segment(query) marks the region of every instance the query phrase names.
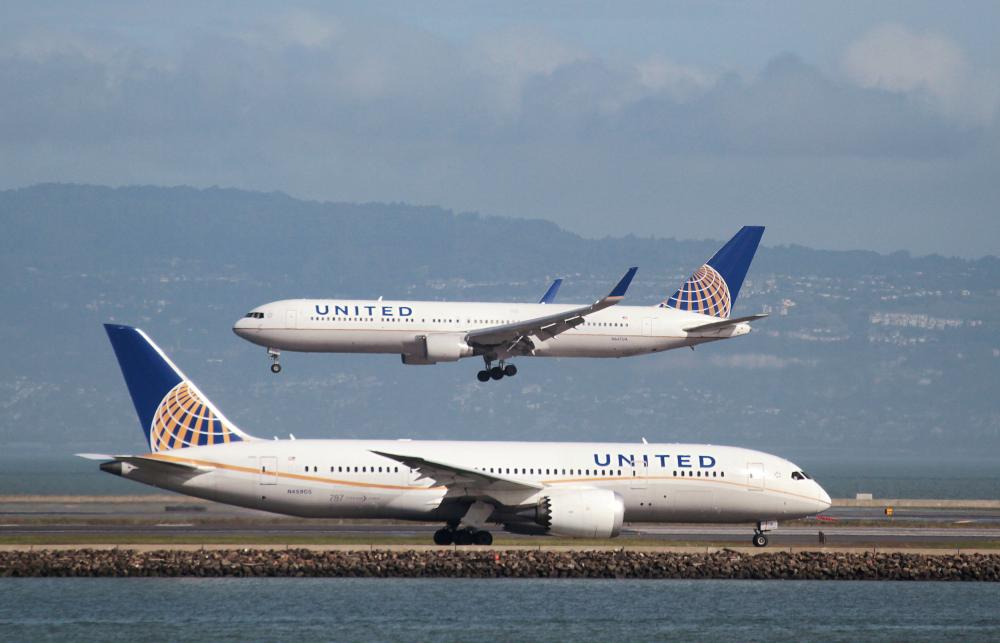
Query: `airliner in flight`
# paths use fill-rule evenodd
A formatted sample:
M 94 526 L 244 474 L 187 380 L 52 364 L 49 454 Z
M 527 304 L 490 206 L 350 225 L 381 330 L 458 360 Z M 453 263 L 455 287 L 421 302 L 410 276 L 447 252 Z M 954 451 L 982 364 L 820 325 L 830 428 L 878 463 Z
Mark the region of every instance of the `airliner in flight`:
M 561 280 L 557 280 L 539 303 L 458 302 L 309 299 L 275 301 L 253 309 L 235 323 L 233 332 L 250 342 L 266 347 L 274 374 L 282 371 L 279 359 L 281 350 L 308 352 L 387 353 L 400 355 L 404 364 L 427 365 L 481 355 L 486 367 L 476 375 L 481 383 L 517 374 L 517 367 L 507 361 L 522 356 L 579 357 L 623 357 L 663 351 L 749 334 L 751 321 L 767 316 L 759 314 L 733 318 L 730 314 L 765 228 L 749 225 L 743 228 L 669 297 L 656 306 L 620 306 L 621 301 L 637 269 L 632 267 L 608 295 L 587 306 L 552 303 Z
M 753 545 L 766 546 L 766 532 L 777 527 L 777 521 L 815 515 L 831 506 L 829 495 L 798 466 L 777 456 L 742 448 L 694 444 L 509 442 L 388 440 L 258 439 L 239 429 L 184 375 L 142 330 L 108 323 L 106 329 L 137 412 L 150 452 L 137 455 L 78 454 L 101 462 L 101 471 L 183 494 L 234 505 L 300 517 L 438 521 L 445 525 L 434 534 L 435 544 L 492 544 L 491 524 L 513 533 L 598 538 L 615 537 L 626 522 L 755 523 Z

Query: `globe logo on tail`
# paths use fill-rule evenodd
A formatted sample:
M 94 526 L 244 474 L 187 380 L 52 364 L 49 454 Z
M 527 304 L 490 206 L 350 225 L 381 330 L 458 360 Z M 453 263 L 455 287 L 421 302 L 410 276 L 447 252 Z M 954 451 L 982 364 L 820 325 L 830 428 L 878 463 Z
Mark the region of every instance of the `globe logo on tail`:
M 729 318 L 731 305 L 731 299 L 728 286 L 719 272 L 709 265 L 705 263 L 666 301 L 660 306 L 699 313 L 720 318 Z
M 164 396 L 153 417 L 149 438 L 151 451 L 155 452 L 186 447 L 220 444 L 243 439 L 219 418 L 191 385 L 186 381 L 181 381 Z

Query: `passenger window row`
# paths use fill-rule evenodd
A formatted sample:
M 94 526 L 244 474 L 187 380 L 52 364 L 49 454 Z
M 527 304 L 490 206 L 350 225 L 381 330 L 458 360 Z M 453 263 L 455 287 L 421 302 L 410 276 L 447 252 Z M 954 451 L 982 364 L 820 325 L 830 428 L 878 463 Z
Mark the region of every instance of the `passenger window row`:
M 704 471 L 706 472 L 698 471 L 684 471 L 682 469 L 679 473 L 679 477 L 725 477 L 725 472 L 711 471 L 712 472 Z M 673 477 L 678 477 L 678 471 L 674 470 L 673 473 Z M 711 476 L 708 474 L 711 473 Z
M 545 468 L 503 467 L 475 467 L 476 470 L 493 474 L 532 475 L 542 475 L 613 476 L 622 477 L 622 469 L 587 469 Z M 338 465 L 330 467 L 330 473 L 399 473 L 399 466 L 350 466 Z M 725 478 L 725 471 L 695 471 L 673 470 L 673 477 L 700 477 Z M 804 472 L 797 472 L 792 473 L 792 478 L 797 480 L 809 479 Z M 305 465 L 304 471 L 318 472 L 318 467 L 314 465 Z
M 604 476 L 622 476 L 622 470 L 606 469 L 583 469 L 549 468 L 499 467 L 477 467 L 476 470 L 486 473 L 521 475 L 551 475 Z
M 309 321 L 328 321 L 353 322 L 371 322 L 376 321 L 375 318 L 367 317 L 323 317 L 311 316 Z M 389 317 L 381 318 L 377 321 L 386 322 L 412 323 L 416 320 L 411 318 Z
M 353 472 L 351 466 L 330 466 L 330 473 L 399 473 L 399 466 L 392 467 L 386 466 L 353 466 Z M 318 467 L 313 465 L 305 465 L 304 471 L 318 472 Z

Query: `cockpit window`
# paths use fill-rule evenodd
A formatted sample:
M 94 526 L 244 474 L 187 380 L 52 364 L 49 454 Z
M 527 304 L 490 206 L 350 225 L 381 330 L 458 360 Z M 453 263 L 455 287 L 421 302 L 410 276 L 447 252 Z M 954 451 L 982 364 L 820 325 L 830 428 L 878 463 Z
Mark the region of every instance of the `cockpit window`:
M 806 480 L 811 479 L 810 476 L 803 471 L 796 471 L 791 474 L 792 480 Z
M 250 312 L 245 315 L 246 318 L 252 318 L 263 319 L 265 315 L 261 312 Z

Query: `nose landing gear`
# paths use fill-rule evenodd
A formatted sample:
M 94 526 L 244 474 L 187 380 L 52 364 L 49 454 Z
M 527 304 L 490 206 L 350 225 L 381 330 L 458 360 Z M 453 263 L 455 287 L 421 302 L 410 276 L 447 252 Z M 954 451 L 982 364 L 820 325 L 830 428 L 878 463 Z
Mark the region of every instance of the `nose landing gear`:
M 505 360 L 499 360 L 499 366 L 492 366 L 494 361 L 484 356 L 485 368 L 477 373 L 477 379 L 481 382 L 486 382 L 491 379 L 495 380 L 499 380 L 505 377 L 513 377 L 518 371 L 516 366 L 512 364 L 505 364 Z
M 270 369 L 272 373 L 277 374 L 281 372 L 282 368 L 279 362 L 280 356 L 280 351 L 275 349 L 269 348 L 267 350 L 267 354 L 271 361 Z

